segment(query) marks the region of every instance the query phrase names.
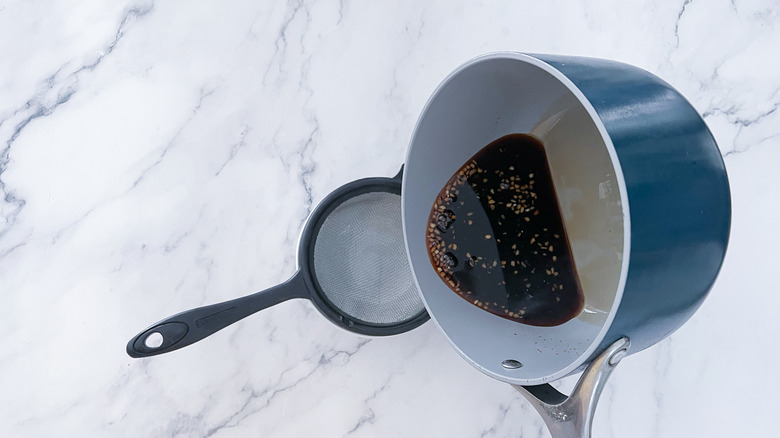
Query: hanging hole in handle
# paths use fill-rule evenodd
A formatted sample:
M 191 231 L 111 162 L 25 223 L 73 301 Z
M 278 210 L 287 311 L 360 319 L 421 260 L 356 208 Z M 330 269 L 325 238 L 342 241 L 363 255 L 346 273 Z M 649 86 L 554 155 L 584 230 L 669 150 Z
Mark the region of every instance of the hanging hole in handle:
M 151 332 L 144 340 L 144 345 L 150 349 L 154 349 L 159 348 L 162 344 L 164 339 L 162 334 L 158 332 Z

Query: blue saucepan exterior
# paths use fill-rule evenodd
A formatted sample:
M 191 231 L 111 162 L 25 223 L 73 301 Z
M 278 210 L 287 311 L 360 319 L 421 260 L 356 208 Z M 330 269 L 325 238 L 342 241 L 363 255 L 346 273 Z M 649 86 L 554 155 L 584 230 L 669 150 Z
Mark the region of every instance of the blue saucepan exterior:
M 637 352 L 658 342 L 679 328 L 700 306 L 710 290 L 723 262 L 729 237 L 731 214 L 729 186 L 723 159 L 714 139 L 701 117 L 685 98 L 667 83 L 644 70 L 621 63 L 598 59 L 549 55 L 531 55 L 558 70 L 576 85 L 595 109 L 612 141 L 625 179 L 631 222 L 630 259 L 624 292 L 614 319 L 595 355 L 620 337 L 627 336 L 631 341 L 631 352 Z

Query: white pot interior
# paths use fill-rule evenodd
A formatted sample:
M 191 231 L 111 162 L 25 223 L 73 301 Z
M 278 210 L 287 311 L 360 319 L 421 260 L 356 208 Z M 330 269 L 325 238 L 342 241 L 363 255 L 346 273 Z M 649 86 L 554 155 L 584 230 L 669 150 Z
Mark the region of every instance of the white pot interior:
M 453 345 L 468 361 L 487 374 L 504 381 L 517 384 L 537 384 L 557 379 L 573 372 L 589 357 L 603 337 L 613 318 L 622 293 L 628 257 L 629 225 L 624 182 L 612 144 L 594 110 L 579 91 L 562 74 L 538 60 L 527 55 L 504 53 L 484 56 L 467 63 L 446 79 L 428 103 L 419 121 L 408 151 L 402 192 L 405 239 L 414 275 L 429 312 Z M 426 251 L 425 230 L 430 210 L 436 196 L 454 172 L 486 144 L 511 133 L 528 133 L 540 139 L 544 144 L 586 302 L 585 309 L 578 317 L 556 327 L 537 327 L 520 324 L 494 315 L 467 302 L 447 287 L 435 273 Z M 524 366 L 508 370 L 501 363 L 508 359 L 519 361 Z

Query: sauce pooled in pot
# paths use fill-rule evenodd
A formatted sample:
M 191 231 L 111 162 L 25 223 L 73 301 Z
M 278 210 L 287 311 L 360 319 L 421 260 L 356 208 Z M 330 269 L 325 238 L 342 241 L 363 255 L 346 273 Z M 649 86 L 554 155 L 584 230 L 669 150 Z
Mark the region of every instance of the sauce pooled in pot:
M 510 134 L 490 143 L 471 158 L 451 177 L 434 202 L 426 231 L 426 244 L 433 268 L 449 288 L 474 305 L 501 317 L 533 326 L 557 326 L 579 315 L 584 305 L 584 299 L 557 199 L 543 145 L 534 137 L 523 134 Z

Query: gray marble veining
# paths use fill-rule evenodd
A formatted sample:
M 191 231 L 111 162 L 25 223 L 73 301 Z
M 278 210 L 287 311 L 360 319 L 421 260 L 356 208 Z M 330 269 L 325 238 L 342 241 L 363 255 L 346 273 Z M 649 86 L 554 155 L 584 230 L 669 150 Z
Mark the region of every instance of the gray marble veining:
M 50 1 L 0 3 L 0 276 L 0 436 L 14 436 L 533 437 L 548 436 L 540 417 L 512 388 L 484 376 L 460 359 L 431 322 L 408 334 L 384 339 L 361 338 L 332 326 L 306 301 L 291 301 L 269 309 L 183 350 L 145 360 L 133 360 L 124 353 L 125 342 L 142 328 L 175 312 L 257 291 L 286 279 L 294 271 L 297 233 L 315 204 L 339 185 L 366 176 L 393 176 L 400 166 L 417 116 L 438 83 L 456 66 L 481 53 L 500 49 L 609 58 L 643 67 L 676 86 L 705 117 L 723 152 L 731 181 L 734 212 L 731 244 L 721 275 L 705 304 L 683 328 L 655 347 L 623 361 L 612 376 L 596 411 L 594 437 L 771 436 L 780 386 L 775 378 L 778 299 L 775 275 L 780 243 L 780 110 L 780 8 L 775 0 L 725 0 L 525 2 L 396 2 L 383 4 L 342 0 L 271 2 L 136 1 L 67 3 Z M 577 378 L 555 384 L 565 391 Z

